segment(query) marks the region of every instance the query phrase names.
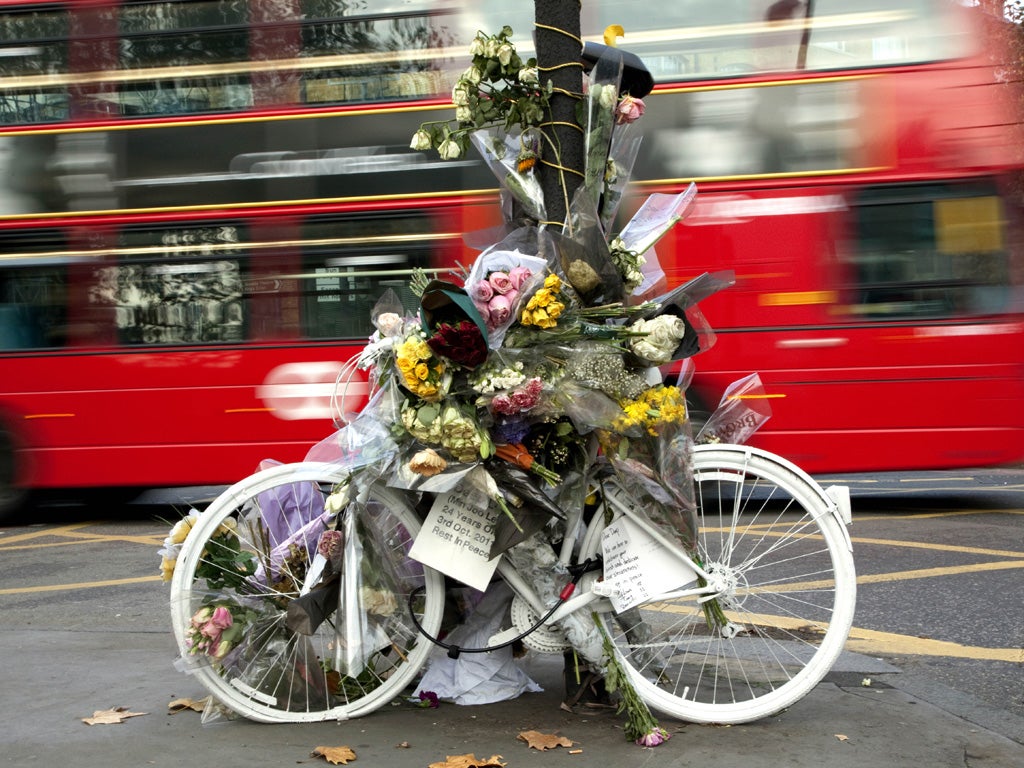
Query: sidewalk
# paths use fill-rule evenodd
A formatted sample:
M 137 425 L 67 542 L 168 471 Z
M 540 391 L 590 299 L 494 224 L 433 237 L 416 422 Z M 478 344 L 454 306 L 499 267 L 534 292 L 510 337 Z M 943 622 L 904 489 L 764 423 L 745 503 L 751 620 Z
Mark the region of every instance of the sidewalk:
M 178 697 L 200 698 L 206 694 L 193 679 L 175 670 L 173 641 L 168 632 L 49 631 L 44 629 L 0 629 L 0 694 L 6 723 L 0 765 L 94 768 L 201 765 L 222 768 L 328 763 L 309 754 L 317 746 L 348 746 L 356 753 L 355 767 L 425 768 L 452 755 L 475 754 L 481 761 L 498 754 L 510 768 L 656 765 L 660 768 L 705 766 L 865 768 L 903 766 L 918 768 L 1019 768 L 1024 765 L 1024 720 L 923 680 L 911 680 L 887 663 L 858 654 L 845 653 L 827 680 L 790 710 L 756 723 L 731 727 L 692 725 L 660 718 L 674 738 L 656 749 L 643 749 L 625 741 L 621 731 L 622 718 L 609 711 L 561 711 L 561 656 L 530 655 L 524 662 L 525 670 L 546 689 L 543 693 L 525 694 L 516 700 L 477 707 L 442 706 L 431 711 L 399 702 L 353 722 L 269 726 L 236 719 L 202 726 L 198 712 L 167 713 L 167 704 Z M 575 754 L 562 747 L 540 753 L 516 738 L 525 729 L 560 734 L 574 741 Z M 114 725 L 85 725 L 80 719 L 116 706 L 147 714 Z

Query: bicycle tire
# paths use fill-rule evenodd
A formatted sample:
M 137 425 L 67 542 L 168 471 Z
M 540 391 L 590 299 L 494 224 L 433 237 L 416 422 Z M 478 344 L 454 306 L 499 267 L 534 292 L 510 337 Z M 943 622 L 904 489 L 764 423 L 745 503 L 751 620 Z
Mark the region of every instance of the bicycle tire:
M 609 610 L 599 616 L 634 687 L 651 708 L 690 722 L 734 724 L 758 720 L 789 707 L 810 692 L 827 674 L 842 650 L 852 624 L 856 598 L 856 584 L 852 548 L 834 502 L 808 475 L 790 462 L 764 451 L 743 446 L 709 445 L 695 448 L 693 468 L 697 516 L 696 558 L 710 572 L 722 577 L 729 587 L 719 602 L 728 623 L 723 626 L 709 619 L 695 597 L 654 599 L 618 615 Z M 582 558 L 599 551 L 604 518 L 598 515 L 581 548 Z
M 419 623 L 434 635 L 440 627 L 444 604 L 444 582 L 439 573 L 408 558 L 408 551 L 421 524 L 403 494 L 374 484 L 366 500 L 339 513 L 339 521 L 351 510 L 348 524 L 362 550 L 360 558 L 348 556 L 355 549 L 345 549 L 347 563 L 354 563 L 355 570 L 340 569 L 356 588 L 348 591 L 349 599 L 327 598 L 326 620 L 306 636 L 287 627 L 287 607 L 299 594 L 303 574 L 315 553 L 327 497 L 347 474 L 331 463 L 282 464 L 259 472 L 226 489 L 200 516 L 185 541 L 172 574 L 170 600 L 175 638 L 187 667 L 218 702 L 246 718 L 263 722 L 301 722 L 347 719 L 364 715 L 396 698 L 424 666 L 432 645 L 419 634 L 409 617 L 409 594 L 421 588 L 414 602 Z M 192 618 L 205 607 L 224 606 L 245 619 L 240 639 L 222 659 L 197 650 Z M 359 610 L 340 611 L 339 604 L 354 606 L 358 600 Z M 359 636 L 362 646 L 344 640 Z M 291 537 L 291 546 L 277 546 Z

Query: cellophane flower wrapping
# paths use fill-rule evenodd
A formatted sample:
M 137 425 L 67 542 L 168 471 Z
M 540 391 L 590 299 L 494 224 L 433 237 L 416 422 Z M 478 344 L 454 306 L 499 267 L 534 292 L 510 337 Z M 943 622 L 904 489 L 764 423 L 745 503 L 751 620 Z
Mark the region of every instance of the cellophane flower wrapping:
M 584 132 L 584 151 L 585 163 L 584 178 L 581 188 L 596 211 L 600 211 L 602 197 L 605 191 L 605 179 L 608 172 L 609 157 L 616 125 L 615 116 L 619 100 L 623 66 L 623 59 L 619 56 L 605 54 L 600 57 L 591 70 L 585 83 L 585 96 L 581 103 L 578 118 Z
M 612 136 L 603 179 L 603 192 L 599 206 L 601 227 L 606 232 L 610 232 L 629 185 L 631 173 L 642 142 L 642 127 L 638 122 L 616 125 Z
M 470 138 L 499 183 L 503 199 L 520 206 L 525 216 L 535 221 L 545 221 L 545 209 L 542 189 L 533 169 L 543 151 L 541 134 L 538 129 L 508 133 L 499 128 L 488 128 L 475 131 Z M 502 204 L 506 220 L 514 220 L 513 205 Z
M 698 433 L 695 439 L 698 444 L 728 443 L 733 444 L 742 444 L 771 417 L 771 409 L 760 376 L 755 373 L 734 382 L 726 389 L 718 406 Z
M 500 243 L 480 254 L 474 262 L 465 283 L 465 290 L 482 317 L 487 329 L 489 348 L 495 349 L 500 347 L 507 329 L 517 321 L 519 312 L 523 304 L 545 278 L 548 266 L 547 258 L 538 254 L 541 248 L 541 235 L 534 227 L 518 229 L 510 234 Z

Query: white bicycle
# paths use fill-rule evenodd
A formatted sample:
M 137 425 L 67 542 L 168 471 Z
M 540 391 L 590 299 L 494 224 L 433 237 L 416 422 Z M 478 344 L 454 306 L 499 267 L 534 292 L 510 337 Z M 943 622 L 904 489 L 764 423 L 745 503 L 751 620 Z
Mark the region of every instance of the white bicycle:
M 407 556 L 420 527 L 415 495 L 377 484 L 345 508 L 324 513 L 326 499 L 346 478 L 345 471 L 331 464 L 301 463 L 278 466 L 256 473 L 226 490 L 202 513 L 178 557 L 171 585 L 172 620 L 180 651 L 199 680 L 219 702 L 244 717 L 267 722 L 338 720 L 363 716 L 399 696 L 422 670 L 441 626 L 446 597 L 444 576 Z M 578 584 L 571 598 L 544 601 L 504 556 L 494 578 L 505 579 L 515 594 L 510 620 L 528 648 L 559 653 L 568 648 L 560 624 L 569 615 L 600 621 L 635 689 L 651 708 L 683 720 L 707 723 L 743 723 L 776 713 L 802 698 L 827 674 L 844 646 L 854 615 L 856 585 L 851 543 L 846 529 L 851 517 L 842 489 L 825 491 L 798 467 L 765 451 L 743 446 L 707 445 L 694 449 L 693 476 L 697 507 L 697 536 L 691 551 L 661 536 L 661 544 L 698 577 L 687 586 L 665 585 L 665 590 L 616 614 L 602 577 L 601 544 L 604 527 L 625 516 L 657 538 L 659 533 L 616 492 L 614 479 L 582 534 L 552 554 Z M 336 524 L 350 547 L 339 578 L 364 585 L 360 591 L 341 589 L 328 595 L 321 619 L 297 633 L 289 619 L 289 605 L 308 592 L 316 538 L 308 534 Z M 192 617 L 210 606 L 228 604 L 244 621 L 244 630 L 231 651 L 220 657 L 193 652 Z

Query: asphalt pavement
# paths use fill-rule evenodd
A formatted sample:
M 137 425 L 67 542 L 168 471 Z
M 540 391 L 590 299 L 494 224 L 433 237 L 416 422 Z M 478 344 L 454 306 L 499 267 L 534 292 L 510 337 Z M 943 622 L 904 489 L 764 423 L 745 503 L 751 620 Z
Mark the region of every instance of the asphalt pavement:
M 0 628 L 0 697 L 4 707 L 2 765 L 92 768 L 201 765 L 222 768 L 328 763 L 311 753 L 318 747 L 350 747 L 356 767 L 427 768 L 452 756 L 472 754 L 484 766 L 493 758 L 511 768 L 599 765 L 619 768 L 655 764 L 661 768 L 680 766 L 787 766 L 957 768 L 1021 768 L 1024 764 L 1024 720 L 923 679 L 911 679 L 889 663 L 859 654 L 845 652 L 827 679 L 792 708 L 756 723 L 726 727 L 690 724 L 660 717 L 673 738 L 656 748 L 642 748 L 624 740 L 621 716 L 610 710 L 562 710 L 561 656 L 529 655 L 520 663 L 545 690 L 508 701 L 476 706 L 445 705 L 427 710 L 402 700 L 357 720 L 337 723 L 266 725 L 238 719 L 206 718 L 192 710 L 169 713 L 169 702 L 184 697 L 198 699 L 206 695 L 195 679 L 176 670 L 173 638 L 165 631 L 54 630 L 25 626 Z M 574 745 L 539 752 L 517 736 L 530 730 L 566 736 Z M 82 721 L 99 710 L 119 709 L 138 714 L 115 724 L 89 725 Z

